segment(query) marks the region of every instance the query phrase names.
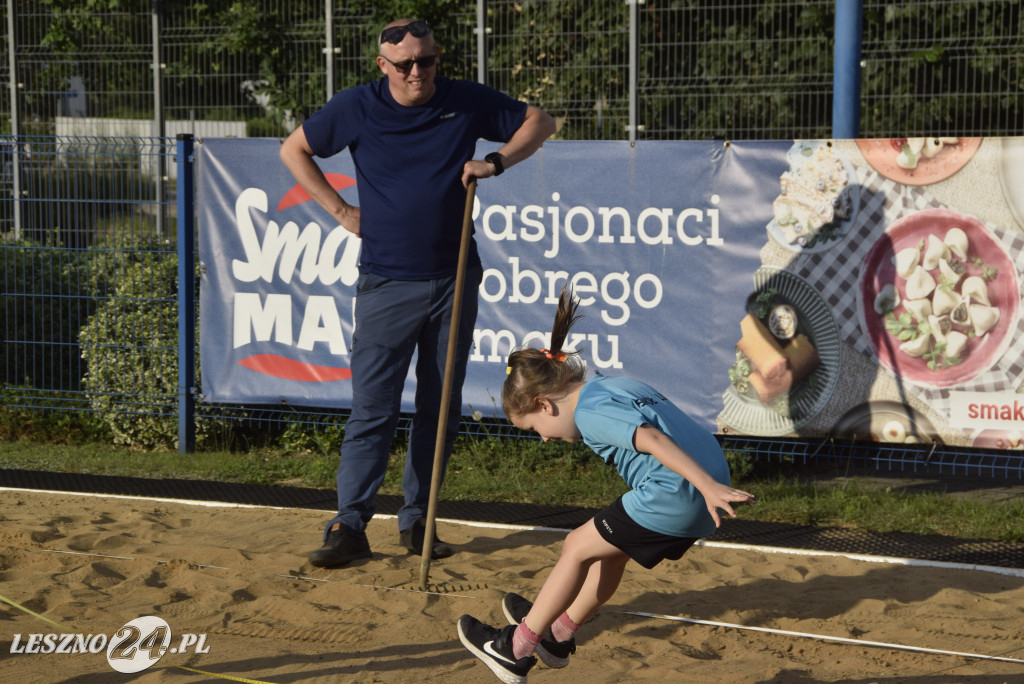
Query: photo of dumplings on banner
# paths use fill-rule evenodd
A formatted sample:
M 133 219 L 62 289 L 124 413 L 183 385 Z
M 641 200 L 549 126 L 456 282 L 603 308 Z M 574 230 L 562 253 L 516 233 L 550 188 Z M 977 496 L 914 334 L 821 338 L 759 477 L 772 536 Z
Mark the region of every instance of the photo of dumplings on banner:
M 740 333 L 717 421 L 721 433 L 763 436 L 821 437 L 899 444 L 947 445 L 1024 451 L 1024 325 L 1020 313 L 1024 267 L 1024 223 L 1019 219 L 1024 187 L 1024 140 L 936 137 L 795 141 L 786 153 L 787 169 L 781 174 L 752 291 L 736 314 Z

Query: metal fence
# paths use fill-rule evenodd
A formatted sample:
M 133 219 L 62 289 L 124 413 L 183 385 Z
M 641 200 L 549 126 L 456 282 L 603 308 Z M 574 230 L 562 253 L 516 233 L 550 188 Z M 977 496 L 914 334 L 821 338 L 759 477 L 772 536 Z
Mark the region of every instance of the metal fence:
M 196 304 L 199 285 L 195 261 L 190 141 L 152 138 L 33 137 L 16 141 L 32 155 L 24 161 L 24 197 L 18 203 L 8 197 L 0 200 L 0 221 L 10 228 L 14 207 L 20 207 L 22 232 L 17 240 L 9 232 L 0 243 L 2 348 L 0 397 L 6 414 L 29 420 L 42 413 L 86 414 L 120 443 L 142 447 L 173 446 L 185 451 L 278 439 L 286 432 L 301 433 L 308 439 L 336 435 L 346 411 L 284 406 L 213 405 L 201 401 L 201 378 L 197 378 Z M 844 442 L 828 439 L 809 442 L 723 436 L 726 449 L 799 464 L 839 459 L 889 470 L 1024 478 L 1024 457 L 1018 452 Z M 462 431 L 467 436 L 524 437 L 506 420 L 465 418 Z M 173 169 L 176 203 L 159 198 L 153 178 L 161 167 Z M 16 142 L 0 136 L 0 145 Z
M 857 109 L 862 137 L 901 135 L 1024 135 L 1024 11 L 1019 0 L 923 0 L 897 3 L 875 0 L 786 0 L 711 2 L 624 0 L 441 0 L 426 9 L 443 49 L 443 74 L 478 80 L 549 110 L 560 121 L 559 138 L 599 140 L 821 138 L 833 135 L 833 107 L 849 102 Z M 95 3 L 7 0 L 3 9 L 6 31 L 0 70 L 0 109 L 15 135 L 148 135 L 281 136 L 341 88 L 377 78 L 375 37 L 394 3 L 365 0 L 212 0 L 206 3 L 166 0 Z M 856 68 L 856 84 L 835 84 L 838 59 Z M 861 25 L 835 20 L 840 6 L 853 6 Z M 854 42 L 854 51 L 836 57 L 841 37 Z
M 118 441 L 147 446 L 182 440 L 176 429 L 183 392 L 195 401 L 191 384 L 179 381 L 179 268 L 183 244 L 179 240 L 181 160 L 174 134 L 280 136 L 338 89 L 373 78 L 374 32 L 387 20 L 372 3 L 263 0 L 232 4 L 247 11 L 210 22 L 203 4 L 128 2 L 106 12 L 83 3 L 7 0 L 0 109 L 10 126 L 0 138 L 0 267 L 3 407 L 28 416 L 38 412 L 82 412 L 108 421 Z M 445 5 L 431 21 L 436 27 L 447 74 L 481 80 L 551 110 L 561 124 L 559 136 L 580 139 L 659 139 L 828 137 L 832 112 L 834 2 L 668 3 L 494 0 Z M 863 3 L 861 130 L 864 137 L 944 132 L 985 135 L 1024 135 L 1024 30 L 1020 1 Z M 1008 454 L 918 451 L 765 440 L 730 440 L 729 448 L 783 458 L 835 456 L 914 470 L 937 464 L 948 470 L 1024 478 L 1024 463 Z M 217 446 L 228 435 L 336 428 L 343 412 L 259 406 L 213 406 L 194 401 L 200 444 Z M 466 421 L 463 432 L 472 435 L 519 435 L 509 424 Z M 273 38 L 264 51 L 240 49 L 246 30 Z

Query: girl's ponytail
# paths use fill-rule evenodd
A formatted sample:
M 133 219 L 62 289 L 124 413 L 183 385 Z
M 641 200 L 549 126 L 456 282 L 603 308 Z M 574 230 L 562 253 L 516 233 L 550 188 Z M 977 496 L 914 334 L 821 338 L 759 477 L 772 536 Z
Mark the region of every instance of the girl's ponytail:
M 571 329 L 583 315 L 576 313 L 580 302 L 574 295 L 571 288 L 563 287 L 560 295 L 558 308 L 556 312 L 551 334 L 551 354 L 565 354 L 562 349 Z M 578 351 L 574 351 L 570 354 L 578 354 Z
M 507 377 L 502 389 L 502 405 L 506 415 L 523 415 L 534 411 L 537 398 L 557 396 L 567 391 L 572 384 L 583 380 L 585 375 L 585 365 L 576 350 L 565 351 L 564 347 L 570 331 L 582 315 L 577 313 L 579 302 L 569 287 L 562 290 L 551 334 L 550 349 L 523 348 L 510 353 L 506 371 Z

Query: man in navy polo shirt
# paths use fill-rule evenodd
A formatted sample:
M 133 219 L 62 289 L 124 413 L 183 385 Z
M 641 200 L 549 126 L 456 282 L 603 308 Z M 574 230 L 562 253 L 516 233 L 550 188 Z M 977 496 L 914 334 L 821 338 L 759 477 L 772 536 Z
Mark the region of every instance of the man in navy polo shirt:
M 279 155 L 298 182 L 341 226 L 362 239 L 350 362 L 352 370 L 352 412 L 346 424 L 337 476 L 338 514 L 325 527 L 323 546 L 308 555 L 312 566 L 336 568 L 372 554 L 364 531 L 374 512 L 374 498 L 382 481 L 399 415 L 403 387 L 413 355 L 417 351 L 415 409 L 403 477 L 404 503 L 398 515 L 401 544 L 414 554 L 422 551 L 457 266 L 466 189 L 471 180 L 493 177 L 533 154 L 555 130 L 554 120 L 547 113 L 478 83 L 437 77 L 439 48 L 426 21 L 403 19 L 389 23 L 380 34 L 377 63 L 385 78 L 339 92 L 283 142 Z M 445 466 L 461 420 L 461 390 L 471 347 L 482 268 L 475 242 L 470 244 L 444 453 Z M 359 206 L 349 205 L 331 186 L 312 157 L 327 158 L 347 148 L 356 166 Z M 482 160 L 474 160 L 477 139 L 505 143 Z M 432 558 L 443 558 L 453 551 L 434 534 Z

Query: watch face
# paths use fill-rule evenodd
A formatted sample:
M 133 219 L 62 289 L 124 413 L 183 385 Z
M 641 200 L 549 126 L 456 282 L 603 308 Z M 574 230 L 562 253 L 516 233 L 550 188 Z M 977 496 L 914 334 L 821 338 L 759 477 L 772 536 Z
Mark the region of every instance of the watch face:
M 495 175 L 500 175 L 504 171 L 501 154 L 494 152 L 485 156 L 484 160 L 489 163 L 493 164 L 495 168 Z

